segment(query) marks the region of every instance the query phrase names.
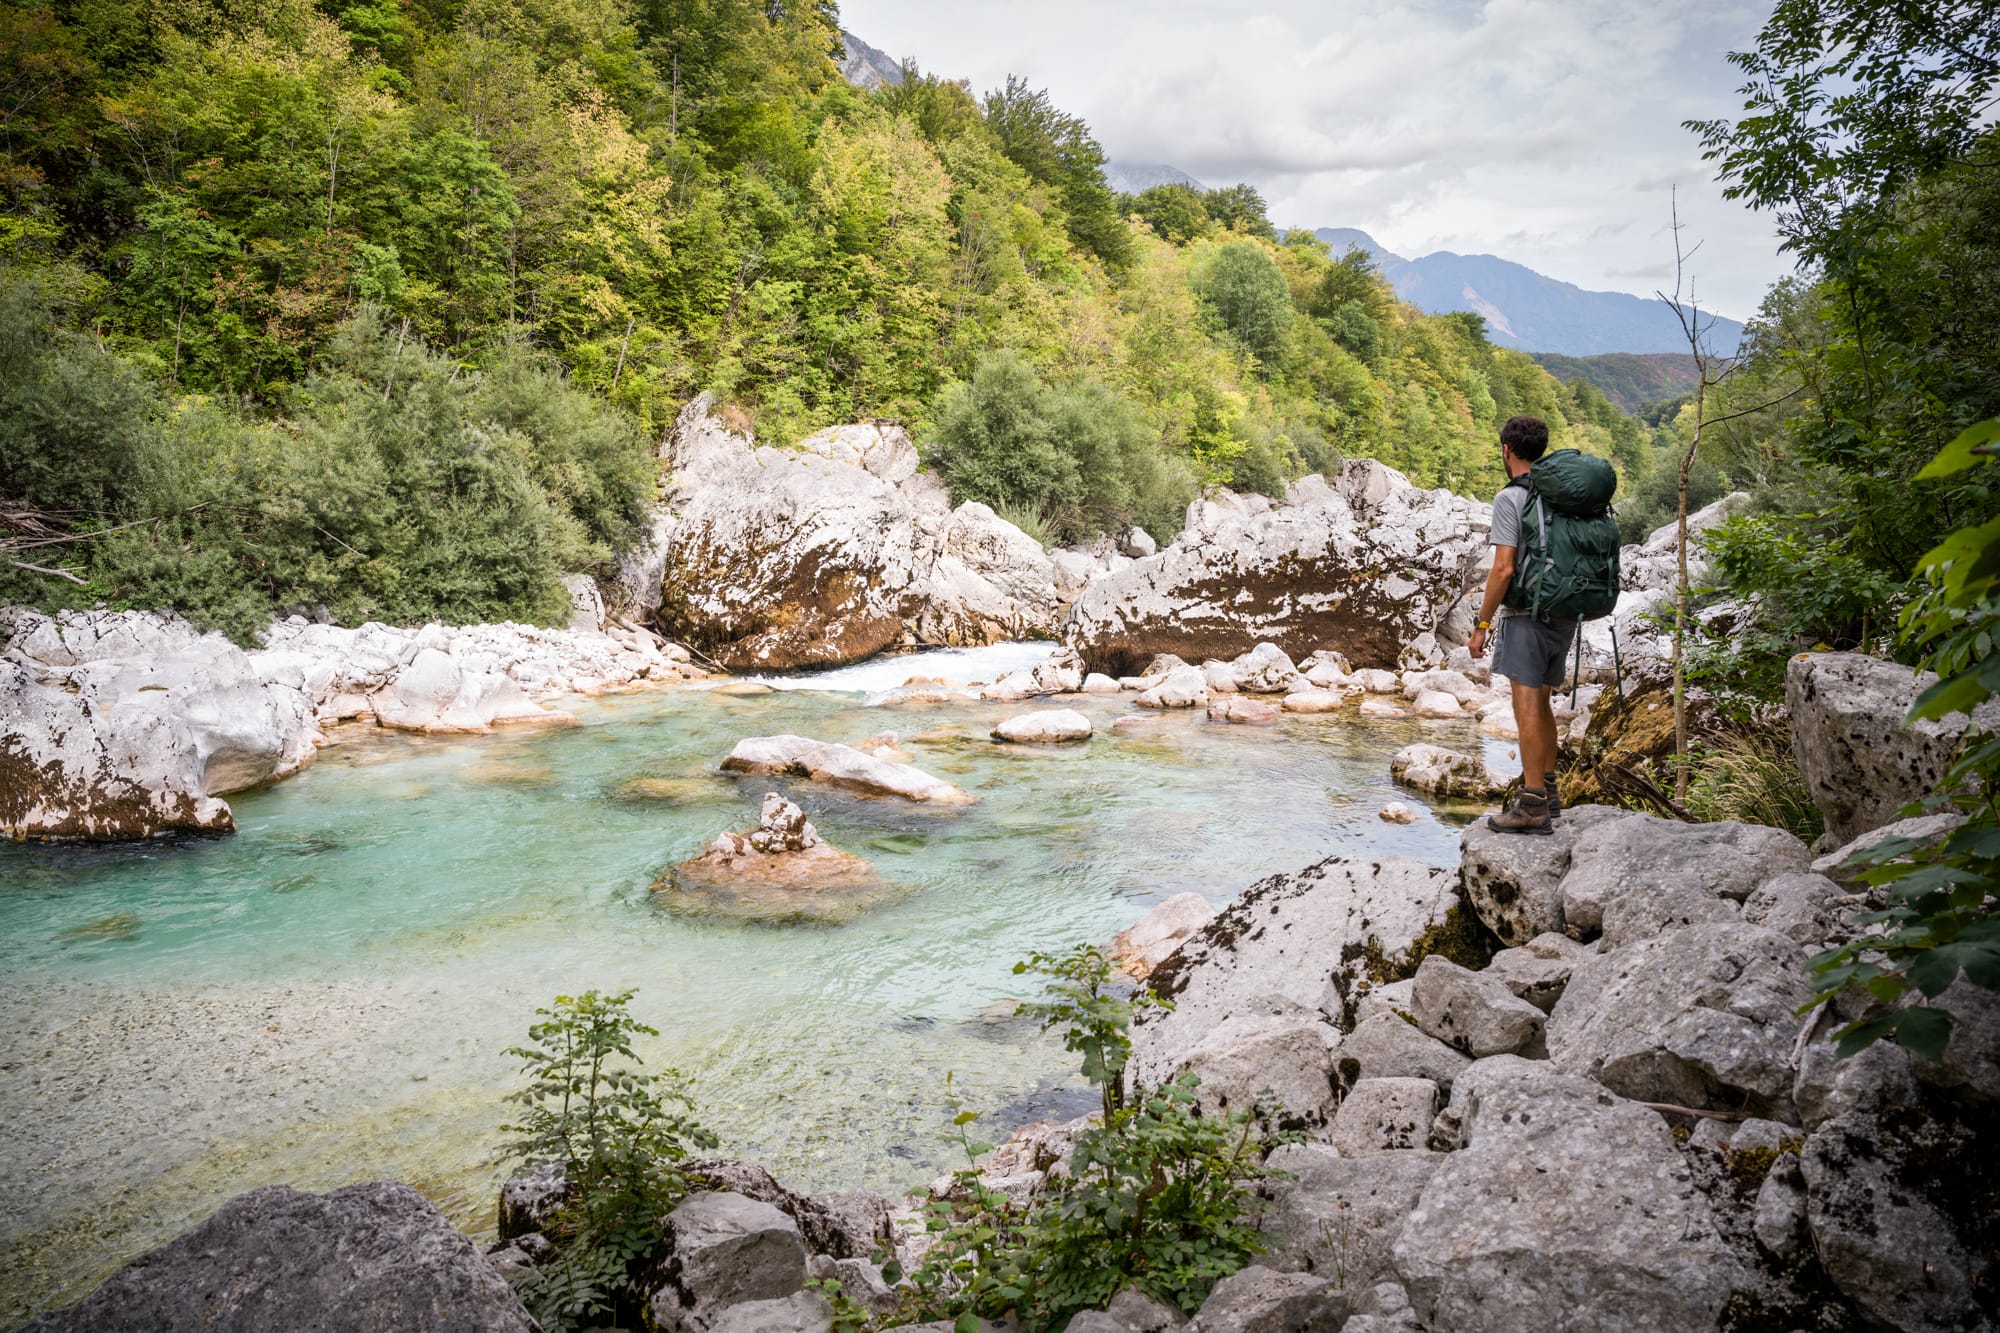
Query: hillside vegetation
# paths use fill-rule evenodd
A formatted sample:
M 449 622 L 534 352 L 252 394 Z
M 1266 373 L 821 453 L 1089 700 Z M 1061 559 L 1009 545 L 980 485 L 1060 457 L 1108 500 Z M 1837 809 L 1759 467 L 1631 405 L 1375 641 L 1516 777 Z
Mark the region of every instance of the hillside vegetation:
M 1651 406 L 1683 398 L 1697 386 L 1699 376 L 1693 355 L 1685 353 L 1610 353 L 1585 357 L 1572 357 L 1557 353 L 1533 353 L 1533 359 L 1566 385 L 1580 378 L 1588 381 L 1621 409 L 1636 414 Z
M 1088 127 L 1018 80 L 985 94 L 906 66 L 905 83 L 862 93 L 842 79 L 835 7 L 720 0 L 585 4 L 577 0 L 69 0 L 0 7 L 0 267 L 0 482 L 8 515 L 0 600 L 171 606 L 245 634 L 274 612 L 325 608 L 342 618 L 545 618 L 561 613 L 560 572 L 604 568 L 651 500 L 650 444 L 689 395 L 710 389 L 781 443 L 828 424 L 883 415 L 905 420 L 960 496 L 988 500 L 1048 540 L 1072 540 L 1138 520 L 1169 537 L 1188 498 L 1210 484 L 1267 491 L 1349 454 L 1379 457 L 1428 484 L 1488 492 L 1500 482 L 1494 427 L 1515 411 L 1547 416 L 1562 438 L 1615 457 L 1635 482 L 1650 463 L 1649 433 L 1587 385 L 1562 386 L 1523 354 L 1491 345 L 1477 316 L 1426 316 L 1397 300 L 1363 255 L 1334 256 L 1304 235 L 1280 244 L 1249 187 L 1138 201 L 1113 195 Z

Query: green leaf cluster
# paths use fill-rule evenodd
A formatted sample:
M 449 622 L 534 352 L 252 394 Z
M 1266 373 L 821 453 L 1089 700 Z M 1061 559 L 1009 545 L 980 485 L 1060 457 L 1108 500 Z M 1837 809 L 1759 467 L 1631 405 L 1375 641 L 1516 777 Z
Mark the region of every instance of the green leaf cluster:
M 48 411 L 24 390 L 6 487 L 70 536 L 137 524 L 124 544 L 94 538 L 67 551 L 88 589 L 8 563 L 6 596 L 33 603 L 171 604 L 243 634 L 273 608 L 389 618 L 562 615 L 554 574 L 602 566 L 654 482 L 646 446 L 695 392 L 711 390 L 779 445 L 831 423 L 895 417 L 944 457 L 946 481 L 1062 541 L 1136 523 L 1171 538 L 1190 495 L 1211 484 L 1270 492 L 1349 457 L 1378 456 L 1427 485 L 1497 488 L 1495 421 L 1516 410 L 1544 415 L 1568 442 L 1607 452 L 1616 425 L 1519 355 L 1490 346 L 1476 318 L 1426 316 L 1399 302 L 1362 256 L 1336 259 L 1305 235 L 1278 238 L 1257 191 L 1242 185 L 1190 195 L 1190 226 L 1148 225 L 1152 191 L 1135 204 L 1111 193 L 1090 127 L 1017 77 L 985 95 L 909 66 L 904 84 L 863 94 L 839 79 L 834 8 L 740 0 L 466 0 L 444 3 L 176 0 L 155 4 L 49 3 L 0 7 L 0 84 L 16 90 L 0 141 L 0 264 L 72 297 L 53 303 L 56 352 L 37 363 Z M 376 437 L 427 417 L 447 441 L 429 454 Z M 411 362 L 406 386 L 355 367 L 400 355 Z M 180 477 L 176 505 L 140 473 Z M 490 556 L 505 569 L 483 585 L 474 566 Z
M 1890 838 L 1854 859 L 1863 880 L 1884 894 L 1886 906 L 1855 919 L 1869 928 L 1858 940 L 1814 958 L 1815 992 L 1823 999 L 1850 990 L 1864 992 L 1878 1008 L 1842 1030 L 1837 1049 L 1846 1056 L 1886 1036 L 1927 1059 L 1943 1059 L 1954 1019 L 1936 1000 L 1961 977 L 1987 989 L 2000 989 L 2000 737 L 1975 726 L 1968 729 L 1957 758 L 1935 794 L 1921 808 L 1959 813 L 1958 826 L 1933 839 Z M 1956 531 L 1925 555 L 1918 569 L 1926 590 L 1903 610 L 1902 633 L 1940 678 L 1917 697 L 1908 714 L 1912 723 L 1972 712 L 2000 692 L 2000 520 Z M 1931 476 L 1950 476 L 1970 469 L 1995 467 L 2000 418 L 1968 427 L 1924 469 Z
M 1025 1205 L 984 1184 L 975 1161 L 990 1145 L 971 1141 L 967 1130 L 978 1114 L 959 1109 L 951 1134 L 972 1164 L 956 1173 L 950 1194 L 928 1205 L 933 1245 L 916 1271 L 886 1273 L 892 1282 L 907 1275 L 900 1308 L 884 1325 L 950 1318 L 959 1329 L 975 1330 L 982 1318 L 1010 1317 L 1029 1330 L 1062 1328 L 1079 1311 L 1102 1307 L 1123 1288 L 1132 1287 L 1192 1314 L 1216 1282 L 1263 1253 L 1254 1219 L 1256 1185 L 1268 1175 L 1260 1155 L 1286 1135 L 1265 1132 L 1257 1108 L 1203 1117 L 1196 1108 L 1197 1077 L 1190 1074 L 1154 1091 L 1129 1096 L 1123 1083 L 1134 1007 L 1161 1004 L 1146 991 L 1131 999 L 1113 990 L 1111 963 L 1098 949 L 1085 946 L 1063 955 L 1035 954 L 1014 969 L 1046 978 L 1047 999 L 1023 1007 L 1082 1057 L 1082 1073 L 1102 1094 L 1102 1119 L 1077 1137 L 1068 1160 Z
M 680 1165 L 694 1148 L 713 1148 L 718 1140 L 694 1120 L 686 1082 L 675 1070 L 649 1074 L 634 1047 L 636 1038 L 659 1035 L 628 1012 L 633 990 L 607 994 L 592 990 L 575 997 L 560 995 L 529 1030 L 529 1045 L 507 1051 L 521 1061 L 526 1085 L 507 1099 L 520 1107 L 517 1122 L 502 1127 L 513 1136 L 506 1151 L 518 1165 L 561 1164 L 569 1192 L 549 1235 L 557 1254 L 519 1279 L 518 1290 L 545 1329 L 566 1330 L 637 1315 L 646 1296 L 641 1276 L 660 1245 L 659 1222 L 689 1189 Z

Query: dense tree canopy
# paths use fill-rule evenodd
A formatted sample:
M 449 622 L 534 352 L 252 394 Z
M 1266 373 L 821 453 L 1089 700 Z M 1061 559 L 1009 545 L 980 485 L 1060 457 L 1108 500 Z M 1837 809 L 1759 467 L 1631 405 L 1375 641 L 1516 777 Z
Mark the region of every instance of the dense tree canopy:
M 1019 79 L 986 93 L 908 67 L 904 84 L 863 94 L 838 77 L 839 25 L 831 5 L 740 0 L 136 0 L 0 4 L 0 353 L 7 358 L 0 484 L 45 530 L 83 538 L 0 570 L 0 598 L 171 605 L 247 630 L 271 611 L 325 607 L 343 616 L 546 616 L 560 611 L 556 574 L 604 565 L 652 491 L 646 443 L 696 391 L 714 391 L 776 442 L 861 416 L 903 418 L 961 496 L 989 498 L 1061 540 L 1140 520 L 1168 537 L 1188 496 L 1218 483 L 1275 492 L 1302 472 L 1373 454 L 1429 484 L 1485 491 L 1500 482 L 1491 437 L 1498 416 L 1535 410 L 1573 442 L 1643 462 L 1630 423 L 1485 339 L 1476 319 L 1425 316 L 1400 303 L 1363 256 L 1335 259 L 1307 236 L 1278 240 L 1254 188 L 1112 194 L 1089 126 Z M 522 525 L 517 549 L 493 556 L 496 523 Z

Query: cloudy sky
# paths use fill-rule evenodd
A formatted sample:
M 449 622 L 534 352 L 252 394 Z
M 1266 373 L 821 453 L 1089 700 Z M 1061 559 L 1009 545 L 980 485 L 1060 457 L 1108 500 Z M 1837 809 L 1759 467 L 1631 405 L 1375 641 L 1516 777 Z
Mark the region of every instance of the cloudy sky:
M 1018 72 L 1088 121 L 1113 160 L 1170 163 L 1212 186 L 1246 179 L 1263 193 L 1279 226 L 1355 226 L 1406 257 L 1444 250 L 1493 253 L 1587 288 L 1650 294 L 1672 280 L 1669 190 L 1677 185 L 1687 243 L 1702 242 L 1690 268 L 1702 305 L 1739 318 L 1753 313 L 1767 286 L 1788 269 L 1765 218 L 1724 199 L 1682 120 L 1734 113 L 1738 78 L 1725 53 L 1748 46 L 1769 8 L 1768 0 L 1690 0 L 1660 8 L 1617 0 L 1273 0 L 840 0 L 844 26 L 888 53 L 987 90 Z

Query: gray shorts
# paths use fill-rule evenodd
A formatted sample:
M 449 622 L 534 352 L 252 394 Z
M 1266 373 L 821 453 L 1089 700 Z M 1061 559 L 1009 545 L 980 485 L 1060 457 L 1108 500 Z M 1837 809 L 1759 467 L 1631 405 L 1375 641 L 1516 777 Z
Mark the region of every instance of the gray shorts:
M 1556 687 L 1564 681 L 1577 636 L 1577 621 L 1572 619 L 1543 621 L 1524 615 L 1502 616 L 1495 628 L 1496 639 L 1491 670 L 1520 685 Z

